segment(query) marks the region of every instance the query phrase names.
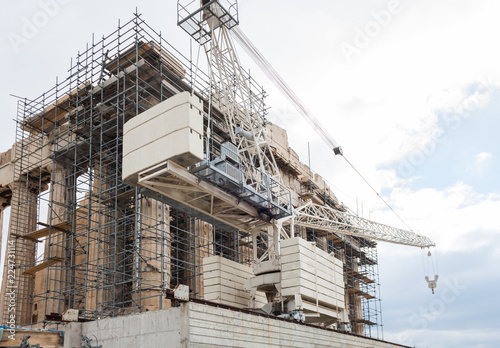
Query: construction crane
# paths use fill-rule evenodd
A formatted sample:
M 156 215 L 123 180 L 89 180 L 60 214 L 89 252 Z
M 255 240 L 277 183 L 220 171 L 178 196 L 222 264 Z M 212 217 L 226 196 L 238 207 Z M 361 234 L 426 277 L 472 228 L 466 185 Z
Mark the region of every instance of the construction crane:
M 189 179 L 177 169 L 171 168 L 170 173 L 177 178 L 183 177 L 183 185 L 190 185 L 184 192 L 200 190 L 189 202 L 203 196 L 209 196 L 203 205 L 189 205 L 224 223 L 252 234 L 255 263 L 254 270 L 255 277 L 249 280 L 245 286 L 251 293 L 251 302 L 255 297 L 256 291 L 266 291 L 269 303 L 280 291 L 280 241 L 294 237 L 296 226 L 379 241 L 423 248 L 436 246 L 428 237 L 368 220 L 338 208 L 308 202 L 302 206 L 293 209 L 290 198 L 290 192 L 283 182 L 267 138 L 265 108 L 260 98 L 256 97 L 260 92 L 240 65 L 230 32 L 255 55 L 261 56 L 237 26 L 239 22 L 237 0 L 178 0 L 178 25 L 200 44 L 204 51 L 209 65 L 210 87 L 207 97 L 209 101 L 209 120 L 221 112 L 229 138 L 223 142 L 218 142 L 211 138 L 209 125 L 206 131 L 205 159 L 191 171 L 200 181 Z M 309 121 L 336 154 L 342 154 L 342 150 L 338 143 L 324 130 L 277 73 L 263 58 L 256 61 L 294 104 L 299 112 Z M 242 203 L 249 205 L 229 214 L 213 213 L 214 198 L 224 202 L 223 194 L 216 190 L 221 188 L 238 198 L 233 208 Z M 161 187 L 173 188 L 173 182 L 160 182 L 161 175 L 150 174 L 139 179 L 139 184 L 163 194 L 167 191 Z M 257 258 L 258 242 L 265 241 L 266 251 Z M 251 208 L 255 208 L 258 214 L 251 213 Z M 207 205 L 213 208 L 208 212 Z
M 237 1 L 206 0 L 198 1 L 178 1 L 179 14 L 179 25 L 203 46 L 207 57 L 214 90 L 211 96 L 211 103 L 223 112 L 232 143 L 237 145 L 237 151 L 245 166 L 245 179 L 255 180 L 255 169 L 267 174 L 277 182 L 283 184 L 267 139 L 265 119 L 263 115 L 261 101 L 257 99 L 248 82 L 248 78 L 241 67 L 231 37 L 235 37 L 268 76 L 289 98 L 305 118 L 313 124 L 314 128 L 323 139 L 330 144 L 335 154 L 343 154 L 342 148 L 324 128 L 320 126 L 319 122 L 300 101 L 296 95 L 238 27 Z M 335 232 L 346 234 L 354 234 L 371 239 L 418 247 L 430 247 L 435 245 L 429 238 L 412 232 L 376 223 L 359 217 L 355 215 L 330 208 L 308 203 L 294 211 L 296 223 L 316 228 L 323 227 Z M 332 223 L 336 221 L 335 227 L 327 225 L 328 220 Z M 306 216 L 314 219 L 306 222 Z

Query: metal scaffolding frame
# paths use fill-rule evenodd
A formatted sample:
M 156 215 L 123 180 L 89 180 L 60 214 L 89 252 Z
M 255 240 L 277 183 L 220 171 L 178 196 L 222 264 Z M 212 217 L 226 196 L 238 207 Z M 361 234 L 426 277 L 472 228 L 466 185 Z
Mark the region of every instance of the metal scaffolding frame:
M 10 234 L 17 251 L 18 323 L 48 326 L 59 323 L 61 313 L 68 308 L 79 309 L 81 319 L 95 319 L 170 307 L 170 301 L 165 299 L 165 290 L 182 283 L 189 285 L 193 296 L 203 297 L 202 259 L 207 256 L 220 255 L 241 263 L 251 263 L 251 254 L 248 248 L 248 234 L 231 230 L 215 221 L 203 221 L 193 212 L 187 212 L 149 191 L 133 187 L 122 181 L 121 169 L 123 124 L 129 119 L 181 91 L 195 91 L 203 99 L 210 90 L 207 76 L 197 70 L 196 82 L 190 60 L 172 47 L 137 14 L 132 20 L 118 27 L 116 31 L 100 40 L 95 40 L 72 61 L 68 78 L 35 100 L 19 101 L 14 166 L 14 181 L 10 228 Z M 36 259 L 37 245 L 44 245 Z M 8 314 L 4 311 L 4 321 Z
M 364 230 L 356 229 L 356 223 L 349 225 L 346 220 L 365 220 L 355 214 L 348 211 L 331 192 L 328 187 L 321 188 L 313 181 L 314 173 L 310 170 L 308 179 L 303 181 L 301 188 L 301 203 L 299 208 L 294 210 L 294 214 L 291 218 L 282 220 L 283 227 L 290 237 L 298 236 L 315 243 L 318 248 L 332 254 L 344 263 L 345 304 L 352 332 L 370 337 L 383 339 L 383 326 L 378 269 L 377 242 L 363 237 Z M 380 233 L 380 237 L 387 238 L 384 234 Z
M 378 271 L 377 243 L 363 238 L 340 234 L 318 228 L 311 228 L 298 224 L 293 227 L 294 235 L 315 243 L 318 248 L 332 254 L 344 263 L 344 279 L 346 308 L 352 332 L 370 337 L 383 339 L 383 325 L 380 294 L 380 285 Z M 285 229 L 290 233 L 291 226 L 287 225 Z
M 220 109 L 224 109 L 224 100 L 219 98 L 209 76 L 193 66 L 192 61 L 171 46 L 137 14 L 132 20 L 118 26 L 117 30 L 101 39 L 95 39 L 72 61 L 68 78 L 34 100 L 20 100 L 18 108 L 10 225 L 9 234 L 16 252 L 16 285 L 18 289 L 18 324 L 53 327 L 60 323 L 62 312 L 69 308 L 78 309 L 80 318 L 91 320 L 171 307 L 170 300 L 165 299 L 165 292 L 179 284 L 189 285 L 193 296 L 203 298 L 203 258 L 216 254 L 243 264 L 253 265 L 252 235 L 217 221 L 144 188 L 133 187 L 122 181 L 122 155 L 123 125 L 130 119 L 182 91 L 191 91 L 205 102 L 205 129 L 210 129 L 210 137 L 206 139 L 205 154 L 220 155 L 222 144 L 230 138 Z M 378 277 L 376 244 L 363 238 L 347 236 L 311 227 L 297 225 L 292 232 L 287 225 L 290 236 L 299 235 L 342 260 L 345 268 L 346 298 L 352 296 L 349 306 L 350 319 L 357 333 L 380 338 L 381 315 L 378 295 Z M 331 209 L 340 209 L 326 190 L 316 189 L 321 204 Z M 265 234 L 260 234 L 256 256 L 261 257 L 268 242 Z M 253 97 L 264 99 L 265 93 L 260 87 L 252 88 Z M 3 296 L 2 320 L 6 321 L 8 304 Z

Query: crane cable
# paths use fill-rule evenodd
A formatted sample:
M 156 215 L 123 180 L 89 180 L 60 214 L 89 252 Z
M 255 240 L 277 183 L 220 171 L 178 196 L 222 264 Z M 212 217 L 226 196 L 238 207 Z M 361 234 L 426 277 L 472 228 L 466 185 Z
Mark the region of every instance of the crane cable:
M 396 212 L 388 203 L 375 189 L 368 181 L 354 166 L 344 155 L 342 149 L 338 143 L 321 125 L 318 119 L 308 110 L 295 93 L 268 61 L 243 32 L 238 25 L 230 30 L 233 37 L 259 67 L 296 109 L 311 125 L 316 132 L 337 155 L 341 155 L 351 167 L 384 203 L 398 218 L 410 231 L 414 232 L 408 225 Z
M 318 134 L 336 153 L 342 151 L 337 141 L 321 127 L 319 120 L 309 111 L 290 87 L 249 39 L 242 31 L 239 26 L 237 26 L 231 29 L 232 36 L 260 68 L 297 110 L 311 125 Z
M 398 218 L 412 233 L 413 231 L 411 228 L 389 204 L 375 189 L 368 181 L 354 166 L 343 154 L 342 156 L 345 160 L 352 168 L 362 179 L 371 189 L 385 204 Z

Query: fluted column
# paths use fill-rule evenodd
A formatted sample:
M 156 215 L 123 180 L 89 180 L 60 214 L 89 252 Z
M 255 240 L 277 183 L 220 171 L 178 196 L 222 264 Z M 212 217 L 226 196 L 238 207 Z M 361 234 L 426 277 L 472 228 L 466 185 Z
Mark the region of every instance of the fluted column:
M 170 208 L 165 204 L 150 198 L 141 198 L 139 208 L 140 214 L 137 224 L 135 248 L 138 248 L 137 253 L 137 257 L 135 265 L 136 278 L 135 302 L 140 304 L 141 310 L 156 310 L 170 307 L 170 301 L 165 299 L 161 289 L 170 285 L 170 263 L 171 244 L 170 225 Z
M 63 293 L 66 286 L 66 272 L 63 267 L 66 261 L 61 261 L 48 269 L 44 269 L 36 273 L 35 288 L 35 303 L 38 305 L 34 309 L 34 315 L 38 317 L 38 321 L 44 320 L 46 315 L 54 313 L 60 314 L 65 310 L 64 306 Z M 47 218 L 48 224 L 52 226 L 62 222 L 68 222 L 68 210 L 67 206 L 69 193 L 67 184 L 68 172 L 63 166 L 55 163 L 52 173 L 49 207 Z M 45 240 L 44 259 L 52 258 L 56 258 L 66 259 L 66 243 L 67 235 L 53 228 L 50 237 Z
M 23 275 L 23 271 L 27 269 L 30 265 L 34 267 L 36 248 L 36 242 L 22 237 L 36 230 L 37 214 L 37 199 L 40 189 L 36 183 L 23 179 L 12 184 L 11 216 L 9 222 L 9 229 L 7 237 L 7 249 L 5 255 L 5 263 L 2 286 L 1 305 L 1 319 L 4 324 L 12 322 L 15 326 L 31 324 L 34 284 L 34 275 Z

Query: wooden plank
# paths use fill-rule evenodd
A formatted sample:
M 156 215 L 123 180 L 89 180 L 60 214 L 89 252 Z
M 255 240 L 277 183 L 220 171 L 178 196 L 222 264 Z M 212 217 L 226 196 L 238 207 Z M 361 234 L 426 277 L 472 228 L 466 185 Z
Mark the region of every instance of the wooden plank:
M 62 222 L 55 225 L 49 226 L 36 231 L 30 233 L 24 236 L 25 238 L 34 239 L 39 239 L 43 237 L 45 237 L 49 235 L 49 231 L 52 231 L 52 233 L 65 232 L 71 229 L 72 227 L 71 225 L 66 222 Z
M 117 74 L 112 76 L 105 80 L 103 82 L 92 88 L 91 93 L 94 94 L 100 93 L 107 94 L 107 92 L 115 92 L 120 83 L 122 89 L 124 87 L 126 88 L 133 83 L 135 83 L 135 78 L 137 70 L 139 71 L 139 77 L 142 77 L 141 74 L 143 71 L 145 73 L 152 68 L 146 64 L 144 59 L 140 59 L 137 63 L 132 63 L 128 66 L 122 71 Z M 124 76 L 127 79 L 123 80 Z M 122 85 L 125 81 L 125 86 Z
M 63 258 L 55 257 L 53 257 L 23 272 L 23 275 L 32 275 L 43 269 L 48 268 L 48 267 L 60 262 L 63 261 Z
M 348 291 L 357 295 L 363 296 L 364 297 L 368 299 L 374 299 L 375 297 L 370 294 L 367 293 L 359 289 L 355 288 L 348 288 Z
M 366 276 L 367 273 L 360 273 L 356 271 L 352 270 L 347 270 L 349 271 L 345 272 L 351 275 L 352 275 L 358 279 L 359 279 L 366 283 L 374 283 L 374 280 L 371 279 Z
M 164 68 L 166 68 L 177 77 L 181 79 L 185 78 L 186 72 L 182 64 L 164 50 L 154 41 L 150 41 L 149 44 L 160 58 L 162 64 Z

